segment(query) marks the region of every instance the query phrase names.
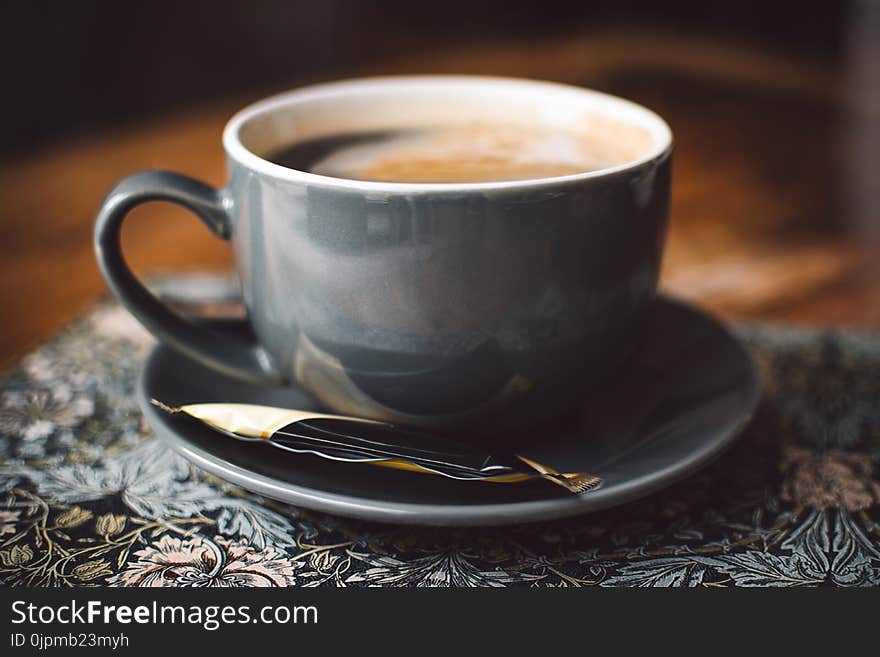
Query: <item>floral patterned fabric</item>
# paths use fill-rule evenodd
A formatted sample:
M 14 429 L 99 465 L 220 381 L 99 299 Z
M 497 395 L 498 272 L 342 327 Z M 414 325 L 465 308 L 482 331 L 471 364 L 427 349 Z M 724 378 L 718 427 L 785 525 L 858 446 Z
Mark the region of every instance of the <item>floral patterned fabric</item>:
M 153 340 L 119 307 L 108 302 L 27 359 L 0 384 L 0 582 L 9 586 L 636 586 L 859 586 L 880 585 L 880 337 L 747 326 L 735 327 L 760 363 L 765 394 L 756 418 L 731 450 L 699 474 L 646 499 L 603 512 L 549 524 L 493 529 L 424 529 L 368 524 L 309 512 L 260 498 L 198 470 L 162 445 L 144 424 L 133 394 L 140 365 Z M 190 281 L 173 287 L 202 297 L 207 289 Z

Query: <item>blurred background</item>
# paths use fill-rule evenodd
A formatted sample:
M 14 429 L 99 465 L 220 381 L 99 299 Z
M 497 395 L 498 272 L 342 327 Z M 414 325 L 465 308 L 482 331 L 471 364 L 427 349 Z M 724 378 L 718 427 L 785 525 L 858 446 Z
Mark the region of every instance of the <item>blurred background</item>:
M 91 252 L 91 223 L 104 192 L 120 177 L 143 168 L 170 168 L 222 186 L 225 173 L 220 137 L 224 122 L 237 108 L 262 96 L 310 82 L 363 75 L 406 73 L 479 73 L 540 78 L 587 86 L 631 98 L 666 116 L 677 138 L 669 248 L 661 283 L 667 291 L 705 306 L 729 319 L 880 328 L 880 2 L 865 0 L 817 3 L 612 0 L 510 0 L 421 2 L 344 0 L 247 2 L 231 0 L 134 3 L 82 0 L 75 2 L 7 2 L 3 9 L 0 154 L 0 298 L 6 320 L 0 326 L 0 367 L 6 367 L 106 294 Z M 229 268 L 230 252 L 191 216 L 159 202 L 136 210 L 125 231 L 124 248 L 138 272 Z

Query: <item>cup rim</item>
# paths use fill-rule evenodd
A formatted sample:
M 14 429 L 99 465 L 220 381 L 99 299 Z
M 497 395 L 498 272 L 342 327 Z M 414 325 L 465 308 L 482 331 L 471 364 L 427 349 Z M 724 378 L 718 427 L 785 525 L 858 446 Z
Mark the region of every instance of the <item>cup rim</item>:
M 492 191 L 497 190 L 524 190 L 607 177 L 639 168 L 648 163 L 662 158 L 671 151 L 673 143 L 672 131 L 664 119 L 651 110 L 635 102 L 599 91 L 567 84 L 515 77 L 468 75 L 399 75 L 355 78 L 304 86 L 274 95 L 246 106 L 231 117 L 223 130 L 222 142 L 227 155 L 247 168 L 265 176 L 284 181 L 319 187 L 369 192 L 431 193 Z M 276 111 L 295 100 L 342 94 L 375 85 L 393 85 L 410 89 L 416 85 L 474 85 L 487 83 L 504 86 L 532 87 L 538 93 L 563 93 L 589 96 L 597 105 L 638 117 L 642 125 L 650 131 L 655 142 L 654 146 L 641 157 L 610 167 L 560 176 L 501 181 L 452 183 L 421 183 L 370 181 L 331 177 L 290 168 L 272 162 L 256 154 L 243 144 L 240 138 L 241 128 L 254 118 Z

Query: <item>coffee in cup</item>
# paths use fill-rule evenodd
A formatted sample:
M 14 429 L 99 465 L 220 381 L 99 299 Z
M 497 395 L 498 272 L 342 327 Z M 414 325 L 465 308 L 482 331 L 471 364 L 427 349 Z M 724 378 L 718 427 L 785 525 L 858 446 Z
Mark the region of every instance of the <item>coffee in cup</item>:
M 593 171 L 621 165 L 637 156 L 639 148 L 647 148 L 647 140 L 635 138 L 623 139 L 620 134 L 527 124 L 476 123 L 324 136 L 289 145 L 267 156 L 269 160 L 286 167 L 321 175 L 354 180 L 412 183 L 465 183 L 521 180 L 555 177 Z

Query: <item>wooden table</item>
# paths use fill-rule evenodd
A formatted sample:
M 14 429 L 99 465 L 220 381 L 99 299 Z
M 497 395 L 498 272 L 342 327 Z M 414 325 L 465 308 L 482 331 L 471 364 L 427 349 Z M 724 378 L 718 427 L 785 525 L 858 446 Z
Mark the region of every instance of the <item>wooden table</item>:
M 468 49 L 434 53 L 417 61 L 387 61 L 380 67 L 340 71 L 338 77 L 381 73 L 466 72 L 543 78 L 580 84 L 629 97 L 658 111 L 670 121 L 677 143 L 669 242 L 662 280 L 663 289 L 731 318 L 880 329 L 880 88 L 871 43 L 855 49 L 844 73 L 823 63 L 741 42 L 662 31 L 606 30 L 536 40 L 482 44 Z M 0 367 L 7 366 L 85 309 L 106 291 L 92 256 L 91 237 L 93 216 L 104 193 L 119 177 L 144 168 L 171 168 L 220 186 L 225 180 L 220 134 L 228 115 L 257 94 L 111 130 L 76 143 L 35 145 L 32 152 L 0 163 L 3 239 L 0 248 L 0 299 L 6 320 L 0 327 Z M 232 264 L 227 245 L 209 236 L 197 220 L 163 203 L 137 209 L 124 234 L 124 247 L 136 270 L 222 268 Z

